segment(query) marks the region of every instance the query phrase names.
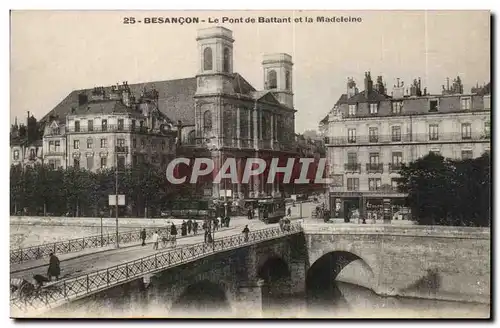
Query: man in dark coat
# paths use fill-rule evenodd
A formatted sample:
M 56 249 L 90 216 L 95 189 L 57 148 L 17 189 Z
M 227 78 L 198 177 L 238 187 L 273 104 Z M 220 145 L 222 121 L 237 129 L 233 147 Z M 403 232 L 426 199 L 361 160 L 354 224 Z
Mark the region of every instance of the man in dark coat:
M 184 220 L 181 226 L 181 234 L 182 236 L 186 236 L 187 234 L 187 224 Z
M 189 221 L 188 219 L 187 224 L 188 234 L 192 234 L 191 233 L 193 226 L 193 222 L 191 218 L 189 218 Z
M 174 223 L 172 223 L 170 229 L 170 237 L 171 245 L 173 246 L 177 245 L 176 244 L 177 229 Z
M 143 246 L 147 245 L 145 244 L 146 236 L 146 231 L 147 230 L 143 229 L 140 234 L 140 237 L 142 241 L 142 246 Z
M 59 280 L 60 270 L 60 262 L 58 258 L 52 253 L 50 253 L 49 265 L 47 273 L 49 279 L 50 281 L 52 276 L 56 277 L 56 280 Z

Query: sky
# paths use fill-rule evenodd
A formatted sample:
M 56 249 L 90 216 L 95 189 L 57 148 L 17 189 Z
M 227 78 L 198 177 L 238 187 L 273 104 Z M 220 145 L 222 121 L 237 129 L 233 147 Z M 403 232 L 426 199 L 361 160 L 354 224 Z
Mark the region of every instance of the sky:
M 459 75 L 467 93 L 473 85 L 490 82 L 490 12 L 483 11 L 183 11 L 12 11 L 11 16 L 11 97 L 10 124 L 16 117 L 23 122 L 29 110 L 39 120 L 73 90 L 110 85 L 127 80 L 129 84 L 191 77 L 198 72 L 197 30 L 204 27 L 223 26 L 233 30 L 234 45 L 234 72 L 238 72 L 257 89 L 263 89 L 262 57 L 266 53 L 286 52 L 292 56 L 296 116 L 295 121 L 296 132 L 317 128 L 319 121 L 327 114 L 341 94 L 346 92 L 347 77 L 353 77 L 362 91 L 364 72 L 370 71 L 373 81 L 381 74 L 390 92 L 397 77 L 409 85 L 413 79 L 420 77 L 430 93 L 439 93 L 448 76 L 451 80 Z M 123 24 L 125 16 L 137 19 L 160 17 L 196 17 L 207 22 L 198 24 Z M 224 16 L 232 18 L 290 17 L 292 22 L 302 17 L 302 22 L 277 24 L 237 23 L 232 24 L 220 22 Z M 338 23 L 316 23 L 317 16 L 331 17 L 360 17 L 362 22 Z M 305 17 L 313 19 L 314 23 L 305 23 Z M 213 21 L 219 18 L 219 23 L 208 23 L 209 18 Z

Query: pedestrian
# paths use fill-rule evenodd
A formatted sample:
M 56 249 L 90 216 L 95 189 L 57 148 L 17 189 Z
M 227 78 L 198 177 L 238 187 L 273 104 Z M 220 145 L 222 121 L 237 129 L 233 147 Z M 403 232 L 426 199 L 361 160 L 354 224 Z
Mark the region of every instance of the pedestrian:
M 291 214 L 291 208 L 289 207 L 287 211 L 287 214 L 290 218 Z
M 147 245 L 145 244 L 146 236 L 146 231 L 147 230 L 143 229 L 140 234 L 140 237 L 142 241 L 142 246 L 143 246 Z
M 177 229 L 174 223 L 172 223 L 170 229 L 170 235 L 171 245 L 173 246 L 177 245 L 176 244 Z
M 225 226 L 228 227 L 229 227 L 230 219 L 229 215 L 228 217 L 227 215 L 225 218 Z
M 194 235 L 197 235 L 198 225 L 198 223 L 195 219 L 193 223 L 192 230 Z
M 252 211 L 250 207 L 249 207 L 247 211 L 247 216 L 248 220 L 251 220 L 252 218 Z
M 248 239 L 249 235 L 249 231 L 250 233 L 248 226 L 249 225 L 246 225 L 242 232 L 244 235 L 244 241 L 247 242 L 248 242 L 249 238 Z
M 207 240 L 207 235 L 208 225 L 208 221 L 209 220 L 205 219 L 203 224 L 202 227 L 204 231 L 204 241 L 206 244 Z
M 218 218 L 214 218 L 213 222 L 214 228 L 213 226 L 215 232 L 216 231 L 217 231 L 219 226 L 219 222 L 223 219 L 220 217 L 216 217 Z
M 154 231 L 153 236 L 152 234 L 153 250 L 158 250 L 159 235 L 158 235 L 157 231 Z
M 189 218 L 189 221 L 188 219 L 187 224 L 188 234 L 192 234 L 191 233 L 193 226 L 193 222 L 191 218 Z
M 184 220 L 183 223 L 181 225 L 181 236 L 186 236 L 187 234 L 187 224 Z
M 48 277 L 49 281 L 51 281 L 51 277 L 55 277 L 57 281 L 58 279 L 59 281 L 60 269 L 60 262 L 57 256 L 56 256 L 52 253 L 50 253 L 49 256 L 49 266 L 47 272 Z

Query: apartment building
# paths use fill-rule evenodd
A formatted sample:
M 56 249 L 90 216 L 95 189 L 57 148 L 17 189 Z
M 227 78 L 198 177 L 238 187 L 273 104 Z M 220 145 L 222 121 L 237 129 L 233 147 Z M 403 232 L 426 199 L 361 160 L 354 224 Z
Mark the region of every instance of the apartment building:
M 446 158 L 461 159 L 478 157 L 490 150 L 490 101 L 489 86 L 473 88 L 470 94 L 463 94 L 463 86 L 459 78 L 455 79 L 452 85 L 447 84 L 439 95 L 428 94 L 426 89 L 422 90 L 420 79 L 416 80 L 408 87 L 398 80 L 391 94 L 388 93 L 380 75 L 374 87 L 369 71 L 364 78 L 364 90 L 359 92 L 353 79 L 348 79 L 347 92 L 341 96 L 328 116 L 328 129 L 326 141 L 331 183 L 329 192 L 331 209 L 334 217 L 347 219 L 354 213 L 359 213 L 359 217 L 368 219 L 368 223 L 382 222 L 384 204 L 390 204 L 392 219 L 405 219 L 408 211 L 404 206 L 404 200 L 407 195 L 397 192 L 401 164 L 411 162 L 432 152 L 440 154 Z

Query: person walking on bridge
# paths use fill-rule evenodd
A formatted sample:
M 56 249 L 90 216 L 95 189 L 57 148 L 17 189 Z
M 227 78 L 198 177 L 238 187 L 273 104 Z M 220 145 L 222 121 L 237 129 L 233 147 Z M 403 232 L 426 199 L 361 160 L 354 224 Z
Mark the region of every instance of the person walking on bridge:
M 159 236 L 157 232 L 158 231 L 154 231 L 154 232 L 152 236 L 153 246 L 153 250 L 158 250 Z
M 186 236 L 187 234 L 187 224 L 184 220 L 181 225 L 181 236 Z
M 197 235 L 198 226 L 198 222 L 195 220 L 194 220 L 192 228 L 194 236 L 195 235 Z
M 172 223 L 170 229 L 170 235 L 171 245 L 174 247 L 176 244 L 177 229 L 174 223 Z
M 143 246 L 147 245 L 145 244 L 146 236 L 146 230 L 145 228 L 141 231 L 140 236 L 140 237 L 142 241 L 142 246 Z
M 191 218 L 189 218 L 187 222 L 187 226 L 188 234 L 192 234 L 191 233 L 193 226 L 193 222 Z
M 249 238 L 249 231 L 250 233 L 248 226 L 249 225 L 245 225 L 245 227 L 242 232 L 244 236 L 244 241 L 247 242 L 248 242 Z
M 52 253 L 50 253 L 49 262 L 49 266 L 47 272 L 48 278 L 50 282 L 53 275 L 56 279 L 57 280 L 59 280 L 60 270 L 60 262 L 57 256 L 56 256 Z

